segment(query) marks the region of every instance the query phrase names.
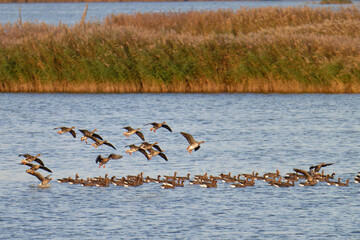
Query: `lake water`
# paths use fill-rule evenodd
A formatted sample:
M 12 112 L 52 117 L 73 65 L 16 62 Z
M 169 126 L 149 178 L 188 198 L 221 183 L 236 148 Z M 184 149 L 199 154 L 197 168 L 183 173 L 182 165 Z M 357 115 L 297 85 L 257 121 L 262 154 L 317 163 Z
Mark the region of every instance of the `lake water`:
M 131 14 L 138 12 L 157 12 L 201 10 L 214 10 L 222 8 L 235 10 L 241 8 L 267 7 L 271 6 L 276 7 L 295 7 L 299 6 L 322 7 L 339 7 L 339 5 L 322 5 L 317 1 L 289 0 L 291 1 L 231 1 L 187 2 L 133 2 L 89 3 L 86 20 L 89 21 L 103 20 L 107 15 L 114 14 L 118 14 L 122 13 Z M 79 22 L 84 11 L 86 3 L 28 3 L 26 4 L 0 4 L 0 23 L 4 24 L 9 22 L 14 23 L 19 20 L 19 6 L 21 10 L 22 21 L 41 22 L 57 25 L 59 22 L 67 24 L 74 24 Z M 356 0 L 353 5 L 359 5 Z
M 0 166 L 0 239 L 235 239 L 359 239 L 360 235 L 358 220 L 360 213 L 360 185 L 353 182 L 360 168 L 359 156 L 360 152 L 360 95 L 288 94 L 284 95 L 240 94 L 2 94 L 0 98 L 1 130 L 0 150 L 2 162 Z M 319 183 L 313 187 L 306 187 L 276 188 L 258 180 L 253 187 L 233 189 L 228 183 L 219 182 L 217 188 L 208 189 L 186 183 L 184 187 L 165 190 L 156 183 L 145 183 L 138 187 L 127 188 L 111 185 L 105 188 L 58 183 L 56 179 L 79 174 L 81 178 L 109 175 L 120 177 L 144 172 L 144 176 L 171 175 L 176 171 L 182 176 L 208 173 L 214 175 L 231 172 L 233 174 L 257 172 L 261 174 L 279 169 L 282 176 L 296 168 L 306 169 L 310 166 L 322 162 L 335 164 L 324 168 L 325 173 L 336 173 L 336 178 L 350 179 L 349 187 L 337 187 Z M 136 136 L 124 137 L 122 126 L 140 127 L 147 141 L 152 142 L 158 141 L 168 157 L 168 163 L 157 156 L 148 161 L 141 153 L 126 155 L 124 146 L 133 143 L 139 144 L 141 140 Z M 19 165 L 23 153 L 42 154 L 41 159 L 53 172 L 50 188 L 42 189 L 36 187 L 39 182 L 35 177 L 25 173 L 27 166 Z M 80 141 L 81 134 L 77 129 L 97 129 L 100 135 L 114 144 L 117 150 L 104 145 L 96 149 Z M 206 141 L 199 150 L 190 154 L 185 150 L 188 144 L 179 131 L 189 132 L 197 140 Z M 95 161 L 97 154 L 107 155 L 111 153 L 123 154 L 123 159 L 109 161 L 105 168 L 99 168 Z M 166 121 L 173 130 L 160 129 L 156 133 L 148 131 L 152 127 L 144 124 L 154 121 Z M 69 134 L 58 135 L 53 128 L 61 126 L 75 126 L 78 135 L 75 139 Z

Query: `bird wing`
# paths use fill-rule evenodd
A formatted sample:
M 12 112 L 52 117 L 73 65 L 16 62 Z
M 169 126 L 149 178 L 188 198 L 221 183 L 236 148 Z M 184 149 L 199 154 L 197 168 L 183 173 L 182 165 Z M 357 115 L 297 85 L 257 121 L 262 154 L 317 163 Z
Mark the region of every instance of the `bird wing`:
M 96 163 L 101 162 L 104 158 L 100 155 L 98 155 L 95 161 Z
M 34 161 L 38 163 L 42 166 L 44 166 L 44 163 L 42 162 L 43 161 L 38 158 L 37 157 Z
M 145 140 L 145 139 L 143 135 L 140 131 L 137 131 L 136 133 L 144 142 Z
M 196 151 L 200 149 L 200 145 L 194 149 Z
M 163 151 L 156 143 L 153 147 L 159 151 L 162 152 Z
M 149 161 L 149 156 L 147 152 L 143 149 L 139 149 L 139 153 L 140 151 L 144 156 L 145 154 L 145 156 Z
M 89 135 L 90 132 L 88 130 L 84 129 L 80 129 L 78 130 L 86 136 Z
M 26 162 L 25 165 L 30 166 L 32 169 L 35 165 L 34 164 Z
M 44 181 L 45 178 L 44 178 L 42 174 L 36 171 L 32 171 L 28 172 L 28 173 L 38 178 L 41 182 Z
M 76 132 L 73 130 L 71 130 L 69 131 L 74 138 L 76 138 Z
M 192 135 L 189 134 L 184 132 L 180 132 L 187 140 L 189 143 L 190 144 L 192 144 L 196 142 Z
M 129 126 L 125 127 L 122 128 L 125 129 L 129 131 L 133 130 L 133 128 Z
M 159 153 L 159 157 L 160 156 L 166 161 L 168 161 L 167 156 L 163 153 Z
M 308 177 L 309 179 L 310 175 L 307 171 L 300 169 L 294 168 L 293 170 L 296 172 L 303 174 L 307 179 Z
M 110 154 L 108 157 L 112 159 L 119 159 L 123 157 L 123 156 L 116 154 Z
M 167 124 L 163 124 L 162 127 L 165 128 L 171 132 L 172 132 L 172 130 Z
M 155 126 L 159 123 L 154 122 L 148 123 L 143 126 L 150 125 L 150 124 L 154 126 Z
M 32 157 L 32 155 L 28 154 L 20 154 L 17 156 L 22 156 L 26 158 Z
M 109 146 L 115 149 L 116 151 L 116 149 L 111 143 L 107 142 L 104 143 L 104 144 Z
M 94 133 L 91 135 L 101 140 L 103 140 L 103 138 L 98 134 Z
M 40 168 L 44 170 L 52 173 L 52 171 L 48 168 L 44 166 L 40 165 Z

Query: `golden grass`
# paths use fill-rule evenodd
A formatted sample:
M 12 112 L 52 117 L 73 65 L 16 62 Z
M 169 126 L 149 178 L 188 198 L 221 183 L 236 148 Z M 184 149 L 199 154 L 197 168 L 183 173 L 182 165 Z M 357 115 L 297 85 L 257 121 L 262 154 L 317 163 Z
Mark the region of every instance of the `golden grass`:
M 73 26 L 61 24 L 57 26 L 28 22 L 0 25 L 0 92 L 71 92 L 75 93 L 88 92 L 119 93 L 142 92 L 164 93 L 177 92 L 200 92 L 307 93 L 315 92 L 328 93 L 360 93 L 360 11 L 357 7 L 341 8 L 335 11 L 328 8 L 268 8 L 230 10 L 154 13 L 109 16 L 102 22 L 85 22 L 86 10 L 81 21 Z

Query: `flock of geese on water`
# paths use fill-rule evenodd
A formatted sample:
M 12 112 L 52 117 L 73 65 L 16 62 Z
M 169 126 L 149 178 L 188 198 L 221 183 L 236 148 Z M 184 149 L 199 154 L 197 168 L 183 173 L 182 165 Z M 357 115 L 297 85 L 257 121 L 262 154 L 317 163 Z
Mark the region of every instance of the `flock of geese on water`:
M 83 179 L 76 173 L 74 178 L 69 177 L 56 180 L 60 183 L 79 184 L 83 186 L 88 186 L 107 187 L 111 184 L 118 186 L 129 187 L 135 187 L 149 182 L 161 183 L 161 188 L 166 189 L 171 189 L 177 187 L 183 187 L 186 181 L 193 185 L 197 185 L 207 188 L 216 188 L 218 180 L 229 184 L 232 188 L 242 188 L 254 186 L 256 180 L 262 180 L 275 187 L 288 187 L 295 186 L 295 182 L 299 181 L 299 186 L 313 186 L 320 182 L 326 182 L 327 185 L 342 186 L 348 186 L 350 180 L 348 178 L 345 182 L 341 182 L 341 177 L 337 181 L 333 181 L 335 173 L 329 174 L 325 174 L 323 169 L 320 173 L 321 168 L 335 164 L 333 163 L 321 163 L 321 164 L 310 166 L 308 170 L 293 168 L 294 172 L 288 173 L 285 176 L 281 176 L 279 170 L 275 172 L 269 172 L 262 175 L 254 171 L 250 174 L 246 173 L 232 175 L 230 172 L 226 174 L 222 173 L 216 176 L 206 174 L 200 175 L 195 175 L 191 180 L 189 172 L 186 176 L 178 176 L 176 172 L 172 175 L 157 176 L 157 178 L 145 177 L 142 172 L 137 175 L 128 175 L 124 177 L 117 178 L 116 176 L 109 177 L 108 175 Z M 128 137 L 134 134 L 140 137 L 143 142 L 138 147 L 134 144 L 126 145 L 129 149 L 125 151 L 130 155 L 136 152 L 141 152 L 148 160 L 158 155 L 168 162 L 168 158 L 158 144 L 158 142 L 152 143 L 145 142 L 145 138 L 139 128 L 135 129 L 129 126 L 122 128 L 128 130 L 123 134 Z M 25 172 L 34 176 L 40 180 L 39 187 L 50 187 L 49 183 L 52 179 L 51 174 L 44 177 L 38 170 L 41 169 L 52 174 L 52 170 L 45 166 L 44 162 L 39 158 L 41 154 L 34 156 L 27 154 L 19 154 L 24 158 L 20 163 L 31 167 Z M 102 145 L 106 145 L 116 150 L 116 148 L 109 142 L 96 133 L 97 129 L 90 131 L 83 129 L 78 129 L 83 135 L 80 140 L 87 142 L 89 138 L 95 142 L 90 146 L 98 147 Z M 187 150 L 190 154 L 193 150 L 198 151 L 201 145 L 204 141 L 196 141 L 191 134 L 180 132 L 189 143 Z M 112 153 L 106 157 L 98 155 L 95 161 L 101 167 L 105 168 L 105 164 L 111 159 L 119 159 L 124 156 Z M 153 122 L 144 125 L 153 125 L 149 130 L 154 132 L 163 127 L 172 133 L 172 129 L 164 122 L 161 123 Z M 53 130 L 59 129 L 58 134 L 70 133 L 76 139 L 75 127 L 58 127 Z M 354 183 L 360 183 L 360 171 L 354 179 Z M 31 163 L 35 162 L 39 164 Z

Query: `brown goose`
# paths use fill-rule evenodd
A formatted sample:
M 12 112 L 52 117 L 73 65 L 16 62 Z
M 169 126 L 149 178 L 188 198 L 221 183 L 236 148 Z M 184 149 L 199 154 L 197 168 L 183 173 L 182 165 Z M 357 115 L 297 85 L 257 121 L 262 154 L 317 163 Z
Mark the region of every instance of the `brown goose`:
M 203 143 L 205 143 L 205 141 L 201 141 L 199 142 L 195 141 L 195 140 L 192 135 L 189 134 L 184 132 L 180 132 L 186 139 L 190 145 L 187 148 L 187 152 L 188 150 L 190 154 L 193 150 L 197 151 L 200 147 L 200 144 Z
M 151 160 L 151 158 L 158 155 L 162 157 L 165 161 L 168 161 L 167 157 L 162 151 L 158 151 L 154 149 L 151 149 L 153 148 L 146 150 L 149 152 L 147 152 L 143 149 L 142 148 L 138 150 L 142 153 L 143 153 L 148 160 Z
M 171 132 L 172 132 L 172 130 L 166 123 L 166 122 L 159 123 L 155 122 L 151 122 L 153 123 L 144 124 L 146 125 L 150 125 L 150 124 L 154 127 L 150 128 L 150 132 L 151 131 L 157 132 L 155 131 L 158 130 L 160 128 L 164 128 Z
M 38 163 L 43 166 L 44 166 L 44 164 L 38 157 L 42 155 L 40 154 L 35 155 L 37 156 L 33 156 L 29 154 L 21 154 L 18 156 L 22 156 L 26 158 L 22 160 L 21 163 L 24 164 L 34 161 Z
M 93 136 L 91 136 L 90 139 L 91 139 L 95 142 L 90 146 L 95 146 L 95 148 L 104 144 L 111 147 L 116 150 L 116 149 L 111 143 L 106 140 L 100 140 L 97 138 Z
M 298 173 L 303 174 L 306 180 L 306 182 L 304 183 L 299 183 L 300 186 L 311 186 L 316 185 L 317 181 L 316 178 L 310 175 L 309 172 L 306 171 L 301 169 L 294 168 L 293 170 Z
M 38 178 L 41 182 L 38 186 L 41 187 L 50 187 L 49 182 L 53 179 L 49 177 L 52 175 L 51 174 L 45 177 L 40 173 L 36 171 L 31 168 L 26 171 L 27 173 L 32 175 Z
M 105 158 L 100 155 L 98 155 L 95 161 L 97 163 L 99 163 L 99 169 L 102 165 L 103 167 L 104 168 L 105 168 L 105 164 L 111 159 L 119 159 L 123 157 L 123 156 L 115 154 L 110 154 L 109 156 Z
M 129 147 L 128 151 L 127 149 L 126 152 L 127 153 L 130 155 L 135 152 L 140 150 L 142 148 L 138 146 L 137 146 L 134 144 L 129 144 L 131 145 L 127 145 L 124 147 Z
M 42 169 L 49 172 L 52 172 L 50 169 L 42 165 L 37 165 L 30 163 L 25 163 L 25 165 L 30 166 L 30 169 L 34 171 L 37 171 L 38 169 Z
M 153 148 L 154 148 L 161 152 L 163 151 L 157 144 L 159 143 L 157 142 L 156 142 L 152 144 L 151 144 L 147 142 L 143 142 L 140 146 L 140 148 L 146 149 L 147 150 Z
M 58 127 L 53 129 L 53 130 L 60 129 L 60 130 L 56 133 L 61 134 L 65 133 L 70 132 L 71 135 L 75 138 L 76 138 L 76 134 L 74 130 L 72 130 L 76 128 L 74 126 L 72 127 Z
M 95 129 L 92 131 L 91 132 L 85 129 L 79 129 L 79 131 L 83 133 L 83 135 L 85 136 L 81 137 L 81 141 L 84 141 L 85 139 L 85 143 L 87 143 L 87 139 L 92 136 L 101 140 L 103 140 L 103 138 L 99 135 L 94 132 L 99 130 Z
M 315 165 L 310 167 L 309 170 L 313 170 L 315 173 L 319 172 L 322 167 L 324 167 L 329 166 L 334 164 L 335 163 L 331 163 L 325 164 L 327 163 L 320 163 L 322 164 Z
M 355 184 L 356 183 L 360 183 L 360 172 L 358 172 L 358 174 L 354 179 Z
M 140 131 L 140 128 L 136 129 L 131 128 L 133 127 L 128 126 L 126 127 L 122 128 L 127 130 L 127 132 L 124 132 L 123 136 L 124 135 L 128 137 L 131 135 L 136 134 L 144 141 L 145 141 L 145 139 L 143 135 Z

